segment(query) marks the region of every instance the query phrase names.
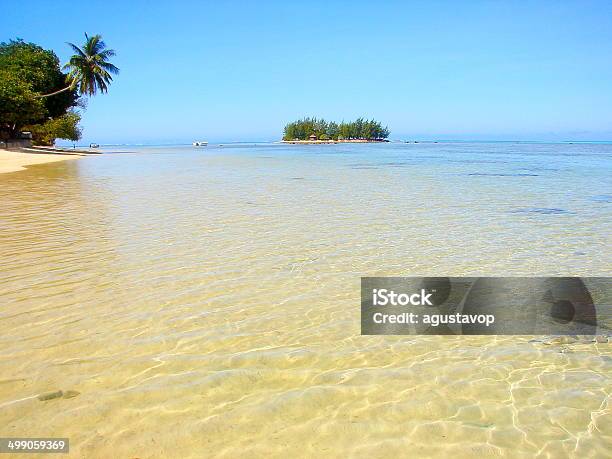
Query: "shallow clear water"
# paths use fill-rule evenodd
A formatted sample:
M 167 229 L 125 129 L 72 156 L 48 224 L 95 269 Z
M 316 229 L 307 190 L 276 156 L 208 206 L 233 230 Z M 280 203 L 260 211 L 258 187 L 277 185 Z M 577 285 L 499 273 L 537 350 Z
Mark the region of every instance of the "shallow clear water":
M 72 457 L 331 456 L 442 456 L 605 457 L 612 443 L 612 351 L 609 343 L 517 337 L 377 337 L 359 336 L 359 276 L 390 275 L 553 275 L 610 276 L 612 205 L 612 145 L 599 144 L 425 143 L 304 146 L 246 145 L 147 148 L 34 167 L 0 177 L 0 436 L 69 436 Z M 39 401 L 37 395 L 58 390 L 80 392 L 76 397 Z

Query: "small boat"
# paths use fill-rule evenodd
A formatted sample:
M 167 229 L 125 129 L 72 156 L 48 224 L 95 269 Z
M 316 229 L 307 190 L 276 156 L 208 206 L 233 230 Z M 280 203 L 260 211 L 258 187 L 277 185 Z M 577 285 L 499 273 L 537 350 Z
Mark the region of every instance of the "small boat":
M 99 144 L 95 143 L 90 143 L 89 148 L 99 148 Z
M 191 144 L 194 146 L 207 146 L 208 144 L 208 142 L 206 141 L 195 141 Z

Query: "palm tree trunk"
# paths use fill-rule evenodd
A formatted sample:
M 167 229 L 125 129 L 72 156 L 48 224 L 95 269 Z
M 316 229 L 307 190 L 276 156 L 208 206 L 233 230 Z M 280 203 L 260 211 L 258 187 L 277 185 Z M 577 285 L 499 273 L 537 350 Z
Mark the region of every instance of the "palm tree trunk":
M 66 91 L 71 89 L 71 87 L 70 85 L 62 89 L 49 94 L 39 95 L 35 96 L 35 98 L 42 98 L 52 96 Z

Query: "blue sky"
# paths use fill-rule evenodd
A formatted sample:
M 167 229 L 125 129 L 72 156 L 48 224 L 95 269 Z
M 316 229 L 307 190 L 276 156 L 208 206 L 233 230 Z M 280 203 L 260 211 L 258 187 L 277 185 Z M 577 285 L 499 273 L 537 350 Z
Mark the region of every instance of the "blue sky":
M 83 116 L 84 142 L 117 143 L 189 142 L 197 138 L 213 141 L 278 140 L 285 122 L 307 115 L 337 120 L 372 116 L 390 127 L 393 139 L 435 139 L 612 140 L 612 1 L 447 1 L 399 2 L 383 1 L 261 1 L 257 2 L 213 1 L 184 2 L 92 1 L 78 3 L 57 1 L 29 1 L 26 8 L 3 8 L 0 40 L 19 37 L 54 50 L 64 63 L 70 54 L 65 41 L 82 42 L 84 32 L 102 34 L 107 44 L 118 52 L 115 62 L 122 70 L 107 94 L 91 99 Z

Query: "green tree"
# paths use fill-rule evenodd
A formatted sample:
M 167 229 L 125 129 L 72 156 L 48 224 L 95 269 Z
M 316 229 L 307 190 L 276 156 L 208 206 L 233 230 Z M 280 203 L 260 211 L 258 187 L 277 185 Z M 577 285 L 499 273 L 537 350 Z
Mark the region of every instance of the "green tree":
M 26 127 L 32 134 L 37 143 L 44 144 L 53 144 L 56 138 L 59 138 L 76 142 L 81 138 L 82 131 L 79 125 L 81 118 L 78 113 L 72 111 L 56 118 L 47 120 L 45 123 Z
M 67 91 L 56 97 L 43 100 L 36 100 L 39 93 L 52 91 L 65 86 L 66 76 L 60 69 L 59 60 L 53 51 L 46 50 L 35 44 L 18 40 L 0 43 L 0 72 L 2 76 L 0 80 L 0 129 L 2 138 L 13 138 L 17 136 L 25 124 L 43 123 L 50 118 L 61 116 L 78 104 L 78 94 L 74 91 Z
M 93 95 L 106 92 L 113 76 L 120 70 L 108 60 L 116 54 L 113 50 L 107 48 L 100 35 L 89 36 L 85 33 L 86 41 L 82 48 L 69 43 L 75 53 L 63 68 L 70 73 L 65 74 L 60 67 L 59 60 L 53 51 L 46 50 L 35 44 L 25 42 L 19 39 L 0 44 L 0 136 L 7 139 L 16 137 L 23 128 L 27 127 L 33 134 L 34 141 L 41 143 L 53 143 L 55 138 L 74 140 L 80 139 L 80 115 L 73 110 L 76 107 L 84 107 L 84 102 L 78 98 L 82 95 Z
M 32 123 L 44 118 L 46 110 L 42 101 L 36 98 L 35 92 L 31 90 L 31 85 L 23 81 L 13 72 L 0 68 L 0 136 L 4 139 L 15 138 L 25 124 Z
M 306 140 L 313 134 L 319 139 L 349 140 L 353 139 L 376 140 L 381 140 L 385 139 L 389 136 L 389 132 L 388 128 L 382 128 L 381 124 L 374 120 L 367 120 L 359 118 L 353 122 L 342 122 L 339 124 L 335 122 L 328 122 L 324 119 L 310 118 L 307 117 L 287 124 L 284 129 L 283 140 Z
M 106 45 L 99 34 L 90 37 L 86 32 L 86 41 L 82 48 L 72 43 L 67 43 L 75 53 L 64 67 L 64 69 L 69 71 L 67 77 L 68 85 L 62 89 L 51 93 L 42 95 L 41 97 L 47 97 L 59 94 L 65 91 L 77 89 L 79 94 L 92 96 L 98 93 L 96 92 L 106 93 L 108 89 L 108 85 L 112 82 L 112 75 L 119 74 L 119 69 L 108 60 L 115 56 L 115 51 L 111 49 L 106 49 Z
M 351 138 L 351 131 L 349 123 L 345 123 L 344 121 L 340 123 L 338 133 L 338 138 L 342 140 L 346 140 Z
M 59 60 L 53 51 L 47 50 L 33 43 L 27 43 L 20 39 L 11 40 L 7 43 L 0 43 L 0 69 L 9 72 L 23 82 L 28 83 L 32 92 L 41 93 L 54 92 L 66 86 L 66 75 L 61 70 Z M 74 90 L 70 91 L 66 90 L 56 97 L 44 100 L 43 104 L 46 110 L 45 116 L 54 117 L 62 115 L 70 108 L 77 105 L 78 95 Z
M 332 121 L 328 124 L 327 129 L 327 134 L 328 138 L 335 140 L 339 139 L 338 138 L 339 132 L 339 127 L 337 123 Z

